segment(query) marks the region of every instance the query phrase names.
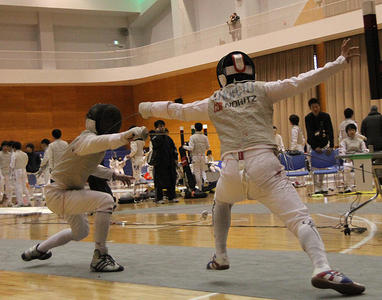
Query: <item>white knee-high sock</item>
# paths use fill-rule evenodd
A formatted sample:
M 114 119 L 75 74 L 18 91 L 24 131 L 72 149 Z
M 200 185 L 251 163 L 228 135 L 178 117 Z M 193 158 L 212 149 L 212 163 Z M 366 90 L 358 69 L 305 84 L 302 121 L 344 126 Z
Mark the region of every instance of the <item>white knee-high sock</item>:
M 306 223 L 302 222 L 298 229 L 298 238 L 303 249 L 308 255 L 313 263 L 314 269 L 313 276 L 323 271 L 330 270 L 329 261 L 328 263 L 327 256 L 325 250 L 324 245 L 320 236 L 312 221 Z
M 215 240 L 216 256 L 218 260 L 227 258 L 227 239 L 231 221 L 231 209 L 232 205 L 227 203 L 223 203 L 218 201 L 216 201 L 214 205 L 213 212 L 213 216 L 214 236 Z
M 38 247 L 38 250 L 42 252 L 46 252 L 51 249 L 65 244 L 72 240 L 73 240 L 73 236 L 72 231 L 71 229 L 65 229 L 53 235 L 46 240 L 40 243 Z
M 105 212 L 96 212 L 95 221 L 95 248 L 99 250 L 102 254 L 107 254 L 108 250 L 106 246 L 106 240 L 108 235 L 110 223 L 111 213 Z

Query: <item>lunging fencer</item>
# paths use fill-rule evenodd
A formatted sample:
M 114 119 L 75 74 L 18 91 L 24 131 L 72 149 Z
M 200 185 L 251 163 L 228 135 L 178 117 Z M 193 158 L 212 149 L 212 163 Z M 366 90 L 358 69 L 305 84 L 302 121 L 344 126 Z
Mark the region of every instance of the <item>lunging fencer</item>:
M 200 123 L 195 123 L 195 133 L 191 136 L 189 141 L 189 145 L 183 145 L 183 148 L 189 151 L 191 151 L 192 163 L 193 172 L 196 180 L 196 184 L 201 192 L 203 190 L 203 173 L 206 169 L 207 165 L 206 162 L 205 153 L 209 148 L 209 142 L 207 136 L 203 134 L 202 129 L 203 131 L 203 125 Z
M 69 145 L 52 171 L 52 178 L 54 182 L 46 187 L 46 201 L 48 208 L 58 215 L 66 219 L 70 227 L 57 233 L 40 243 L 23 252 L 22 259 L 28 261 L 36 259 L 45 260 L 52 256 L 51 249 L 65 244 L 73 240 L 79 241 L 85 238 L 89 232 L 89 227 L 86 213 L 95 212 L 95 250 L 90 266 L 91 271 L 98 272 L 114 272 L 123 271 L 124 267 L 117 263 L 108 253 L 106 241 L 109 230 L 110 220 L 114 204 L 112 196 L 107 193 L 95 191 L 85 190 L 84 186 L 90 175 L 111 180 L 120 180 L 129 185 L 130 176 L 116 174 L 113 170 L 100 165 L 107 149 L 115 149 L 127 144 L 131 141 L 139 138 L 146 139 L 148 135 L 147 129 L 143 127 L 137 127 L 122 133 L 118 133 L 121 126 L 121 113 L 116 106 L 109 104 L 97 104 L 91 107 L 86 117 L 86 129 Z
M 358 56 L 357 47 L 350 47 L 348 39 L 343 42 L 340 55 L 335 61 L 327 63 L 324 67 L 301 74 L 299 76 L 273 82 L 263 82 L 255 81 L 255 67 L 250 57 L 239 51 L 232 52 L 222 58 L 217 65 L 217 76 L 221 89 L 206 99 L 186 104 L 179 104 L 168 101 L 139 103 L 139 111 L 143 118 L 155 117 L 187 121 L 198 120 L 211 120 L 216 128 L 220 140 L 222 157 L 222 170 L 216 189 L 213 213 L 213 221 L 216 252 L 206 269 L 215 270 L 224 270 L 230 268 L 226 243 L 230 225 L 232 204 L 247 199 L 260 201 L 284 222 L 287 227 L 299 240 L 303 249 L 311 259 L 314 269 L 311 282 L 315 287 L 325 289 L 331 288 L 341 293 L 350 295 L 363 293 L 365 286 L 354 282 L 343 274 L 330 268 L 322 240 L 305 206 L 294 188 L 287 178 L 280 163 L 274 153 L 275 143 L 272 130 L 273 112 L 273 104 L 281 100 L 301 93 L 325 80 L 330 76 L 344 69 L 354 56 Z

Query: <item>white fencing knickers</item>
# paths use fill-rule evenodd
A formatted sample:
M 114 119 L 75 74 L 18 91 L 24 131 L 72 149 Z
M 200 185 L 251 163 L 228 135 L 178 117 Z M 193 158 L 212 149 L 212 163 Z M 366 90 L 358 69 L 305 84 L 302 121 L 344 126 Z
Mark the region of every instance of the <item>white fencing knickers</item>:
M 38 248 L 40 251 L 45 252 L 52 248 L 62 245 L 72 240 L 80 241 L 89 234 L 89 227 L 86 213 L 96 212 L 95 223 L 95 248 L 100 250 L 103 253 L 107 253 L 106 241 L 109 229 L 110 219 L 114 204 L 114 201 L 111 195 L 106 193 L 81 189 L 82 190 L 66 190 L 60 188 L 54 183 L 45 187 L 46 201 L 48 208 L 58 215 L 64 217 L 67 221 L 71 228 L 59 232 L 40 244 Z
M 141 179 L 141 175 L 142 167 L 143 166 L 145 157 L 141 156 L 134 156 L 131 161 L 132 165 L 133 176 L 135 181 L 134 184 L 133 191 L 134 195 L 135 195 L 137 187 L 139 184 L 139 180 Z
M 254 149 L 248 151 L 224 155 L 221 174 L 216 187 L 215 199 L 214 218 L 215 241 L 217 248 L 224 248 L 226 238 L 223 230 L 216 227 L 229 225 L 228 217 L 221 217 L 215 214 L 216 211 L 220 211 L 220 215 L 229 216 L 230 204 L 247 199 L 252 200 L 258 200 L 268 208 L 284 222 L 287 227 L 299 240 L 303 248 L 308 254 L 316 269 L 325 269 L 329 268 L 323 243 L 305 206 L 294 188 L 287 178 L 282 166 L 277 158 L 274 154 L 272 149 Z M 223 232 L 223 237 L 216 236 L 217 231 Z M 217 254 L 226 252 L 222 249 L 217 249 Z
M 204 155 L 193 155 L 192 158 L 192 167 L 194 175 L 196 180 L 196 184 L 200 190 L 202 190 L 203 184 L 203 173 L 206 169 L 206 160 Z
M 132 158 L 131 162 L 132 164 L 132 168 L 133 174 L 132 174 L 135 180 L 138 181 L 141 177 L 142 165 L 143 167 L 145 157 L 141 156 L 141 157 L 140 156 Z
M 22 205 L 23 203 L 23 194 L 25 194 L 26 200 L 26 204 L 30 204 L 30 194 L 28 189 L 26 185 L 27 183 L 27 174 L 25 169 L 14 169 L 15 179 L 15 191 L 17 203 L 18 205 Z
M 11 199 L 12 193 L 10 174 L 10 170 L 8 169 L 2 169 L 1 172 L 2 177 L 1 175 L 0 183 L 1 187 L 0 188 L 0 192 L 4 194 L 9 199 Z

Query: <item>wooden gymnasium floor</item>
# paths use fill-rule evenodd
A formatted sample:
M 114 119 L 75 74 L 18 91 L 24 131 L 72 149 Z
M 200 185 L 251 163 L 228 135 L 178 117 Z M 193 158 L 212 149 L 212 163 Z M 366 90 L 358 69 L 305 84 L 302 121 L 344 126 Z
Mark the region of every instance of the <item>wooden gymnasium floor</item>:
M 240 296 L 190 290 L 161 287 L 78 278 L 17 272 L 1 271 L 0 265 L 0 299 L 68 299 L 205 299 L 217 300 L 224 299 L 261 299 Z M 193 220 L 198 221 L 200 217 L 199 213 L 193 216 L 182 214 L 168 214 L 164 213 L 150 214 L 122 214 L 113 214 L 113 219 L 117 224 L 111 226 L 109 242 L 135 244 L 166 245 L 204 247 L 213 247 L 213 233 L 211 226 L 185 226 Z M 245 227 L 236 226 L 231 228 L 228 243 L 228 248 L 287 251 L 294 250 L 301 251 L 298 241 L 284 228 L 277 226 L 282 225 L 279 220 L 269 213 L 263 214 L 233 214 L 232 225 L 249 225 Z M 343 232 L 329 227 L 338 224 L 338 215 L 328 212 L 324 214 L 312 214 L 322 236 L 328 252 L 378 256 L 382 256 L 382 213 L 356 214 L 362 219 L 357 219 L 356 224 L 369 228 L 366 232 L 345 237 Z M 0 215 L 0 239 L 36 240 L 42 239 L 68 226 L 54 215 L 41 214 L 28 216 Z M 330 203 L 349 203 L 349 196 L 340 195 L 323 198 L 310 198 L 305 196 L 305 187 L 298 190 L 305 203 L 320 203 L 326 201 Z M 164 204 L 159 207 L 166 207 L 185 204 L 212 204 L 213 195 L 209 195 L 207 199 L 181 200 L 178 204 Z M 144 208 L 158 206 L 150 201 L 145 203 L 120 205 L 119 210 Z M 91 232 L 86 241 L 92 241 L 92 227 Z M 236 205 L 248 204 L 253 202 L 245 201 Z M 210 215 L 205 222 L 211 222 Z M 93 224 L 93 216 L 88 220 Z M 175 230 L 179 233 L 173 238 Z M 379 197 L 376 202 L 382 202 Z M 122 220 L 125 224 L 121 225 Z

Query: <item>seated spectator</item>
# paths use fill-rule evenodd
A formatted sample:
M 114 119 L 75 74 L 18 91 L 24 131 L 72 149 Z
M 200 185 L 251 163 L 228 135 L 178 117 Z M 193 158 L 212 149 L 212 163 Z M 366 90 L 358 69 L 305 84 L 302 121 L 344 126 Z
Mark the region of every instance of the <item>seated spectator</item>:
M 280 136 L 277 132 L 277 127 L 275 126 L 273 126 L 273 131 L 276 145 L 277 145 L 279 151 L 285 151 L 285 149 L 283 141 L 281 135 Z
M 349 124 L 354 124 L 356 127 L 356 135 L 365 141 L 366 139 L 366 137 L 362 135 L 358 132 L 358 127 L 356 121 L 355 122 L 352 118 L 354 114 L 354 112 L 351 108 L 347 108 L 344 110 L 344 114 L 345 120 L 341 122 L 340 126 L 339 127 L 339 143 L 343 142 L 341 141 L 348 137 L 347 133 L 346 132 L 346 126 Z
M 346 126 L 346 132 L 348 137 L 343 140 L 340 145 L 339 151 L 340 155 L 362 153 L 369 152 L 363 140 L 356 135 L 357 128 L 355 124 L 351 123 Z M 353 170 L 353 165 L 351 161 L 344 161 L 344 174 L 345 192 L 352 192 L 352 182 L 354 182 L 354 172 L 350 172 Z

